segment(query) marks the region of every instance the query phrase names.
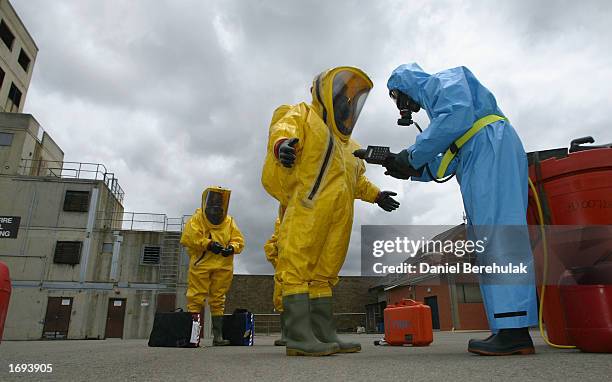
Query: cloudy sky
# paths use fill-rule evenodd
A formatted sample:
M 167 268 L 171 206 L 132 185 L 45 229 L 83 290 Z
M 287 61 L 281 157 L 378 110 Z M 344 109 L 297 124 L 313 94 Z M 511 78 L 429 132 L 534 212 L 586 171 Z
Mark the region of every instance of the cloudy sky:
M 40 49 L 25 107 L 62 148 L 68 161 L 102 162 L 117 176 L 126 193 L 125 210 L 179 216 L 192 213 L 198 204 L 202 189 L 209 185 L 221 185 L 233 189 L 230 211 L 246 236 L 247 248 L 235 263 L 237 273 L 270 273 L 272 268 L 264 259 L 262 246 L 272 230 L 277 206 L 259 184 L 269 121 L 275 106 L 309 100 L 308 89 L 314 75 L 327 68 L 342 65 L 360 66 L 375 83 L 353 135 L 362 144 L 390 145 L 395 152 L 414 142 L 415 128 L 396 126 L 396 109 L 387 96 L 386 81 L 392 69 L 403 63 L 416 61 L 429 73 L 465 64 L 496 95 L 498 102 L 521 136 L 527 151 L 567 146 L 571 139 L 591 134 L 599 142 L 612 142 L 609 112 L 612 108 L 612 47 L 609 36 L 612 5 L 609 1 L 354 1 L 185 1 L 11 0 Z M 344 274 L 359 273 L 359 232 L 361 224 L 461 224 L 463 211 L 459 190 L 455 180 L 443 185 L 403 182 L 384 176 L 381 168 L 369 167 L 368 176 L 383 189 L 398 191 L 402 207 L 390 215 L 373 205 L 357 201 L 353 236 Z M 423 111 L 415 118 L 424 127 L 429 122 Z

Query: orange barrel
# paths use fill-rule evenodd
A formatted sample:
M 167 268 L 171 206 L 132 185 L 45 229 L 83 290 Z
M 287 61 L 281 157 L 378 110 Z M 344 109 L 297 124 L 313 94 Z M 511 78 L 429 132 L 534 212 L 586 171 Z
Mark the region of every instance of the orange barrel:
M 547 333 L 551 342 L 561 345 L 573 345 L 573 339 L 566 329 L 567 323 L 558 282 L 566 270 L 591 266 L 601 258 L 603 249 L 612 248 L 612 236 L 608 225 L 612 225 L 612 149 L 611 145 L 595 146 L 581 146 L 582 143 L 593 143 L 593 138 L 585 137 L 572 142 L 570 149 L 556 149 L 529 153 L 529 175 L 537 190 L 544 210 L 544 224 L 575 226 L 564 229 L 556 227 L 548 233 L 549 267 L 543 312 Z M 529 189 L 529 206 L 527 214 L 528 225 L 540 224 L 534 196 Z M 543 253 L 540 241 L 534 249 L 537 279 L 540 286 L 542 282 Z M 537 238 L 537 228 L 533 227 L 532 231 Z M 588 241 L 588 246 L 582 245 Z
M 9 305 L 9 303 L 11 292 L 11 284 L 8 267 L 2 262 L 0 262 L 0 342 L 1 342 Z
M 561 295 L 564 306 L 565 319 L 567 327 L 567 331 L 576 346 L 581 350 L 587 352 L 593 352 L 612 353 L 612 285 L 569 285 L 567 286 L 561 286 Z
M 587 352 L 612 352 L 612 252 L 601 260 L 592 267 L 567 271 L 562 278 L 560 290 L 568 333 L 577 347 L 581 350 Z
M 405 299 L 398 303 L 390 305 L 384 311 L 385 341 L 390 345 L 398 345 L 411 344 L 414 346 L 426 346 L 433 342 L 433 334 L 431 308 L 423 303 L 409 299 Z

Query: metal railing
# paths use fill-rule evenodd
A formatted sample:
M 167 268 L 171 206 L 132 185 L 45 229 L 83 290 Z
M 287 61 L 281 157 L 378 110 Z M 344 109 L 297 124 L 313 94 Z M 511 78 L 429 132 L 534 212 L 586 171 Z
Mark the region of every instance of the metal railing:
M 99 227 L 112 227 L 112 229 L 140 231 L 176 232 L 180 233 L 183 229 L 185 222 L 189 219 L 189 214 L 182 217 L 174 218 L 169 217 L 165 214 L 155 213 L 144 213 L 117 211 L 109 213 L 105 216 L 97 219 Z
M 366 313 L 334 313 L 334 318 L 338 332 L 352 333 L 356 332 L 356 328 L 359 326 L 366 327 Z M 272 333 L 280 333 L 281 330 L 280 325 L 280 313 L 259 314 L 254 314 L 255 328 L 255 333 L 263 335 L 269 335 Z
M 104 182 L 111 192 L 114 197 L 122 204 L 125 194 L 114 174 L 108 171 L 106 167 L 102 164 L 96 163 L 41 160 L 26 159 L 22 159 L 19 171 L 19 175 L 34 176 L 41 176 L 74 179 L 100 180 Z
M 168 217 L 165 222 L 164 231 L 171 232 L 182 232 L 185 224 L 188 219 L 189 219 L 190 215 L 185 215 L 181 217 L 172 218 Z
M 170 218 L 164 214 L 128 212 L 118 211 L 107 214 L 103 217 L 97 218 L 97 225 L 103 229 L 130 231 L 143 231 L 158 232 L 160 235 L 160 245 L 161 249 L 158 266 L 157 275 L 157 282 L 166 286 L 165 292 L 170 293 L 175 292 L 179 283 L 181 268 L 185 266 L 181 260 L 184 249 L 180 243 L 181 235 L 187 216 L 176 218 Z
M 98 218 L 98 225 L 104 227 L 111 227 L 114 229 L 140 231 L 164 231 L 167 223 L 167 218 L 166 214 L 126 212 L 118 211 L 110 214 L 110 216 L 102 217 Z

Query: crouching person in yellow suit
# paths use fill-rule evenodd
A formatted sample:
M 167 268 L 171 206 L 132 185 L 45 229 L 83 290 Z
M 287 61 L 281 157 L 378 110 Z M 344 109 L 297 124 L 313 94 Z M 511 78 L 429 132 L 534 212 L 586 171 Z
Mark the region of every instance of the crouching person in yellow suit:
M 201 312 L 207 299 L 211 310 L 213 335 L 213 346 L 229 345 L 229 341 L 222 339 L 222 328 L 225 299 L 233 278 L 233 255 L 241 253 L 244 247 L 244 239 L 233 218 L 227 214 L 231 190 L 219 187 L 209 187 L 202 193 L 202 208 L 198 208 L 186 224 L 181 237 L 181 244 L 187 248 L 190 257 L 187 294 L 187 308 L 189 312 Z
M 361 344 L 342 341 L 336 334 L 332 308 L 332 288 L 338 283 L 338 276 L 347 254 L 352 226 L 355 199 L 377 204 L 386 211 L 396 210 L 400 204 L 391 197 L 396 193 L 380 190 L 365 177 L 365 163 L 352 154 L 361 147 L 350 137 L 362 107 L 373 84 L 365 73 L 354 67 L 338 67 L 323 72 L 314 79 L 311 90 L 313 102 L 279 106 L 274 113 L 269 131 L 267 153 L 262 175 L 262 185 L 285 208 L 278 231 L 278 260 L 276 272 L 282 280 L 282 304 L 286 327 L 286 355 L 322 356 L 338 352 L 351 353 L 361 351 Z
M 279 207 L 279 218 L 276 219 L 274 232 L 272 235 L 264 245 L 264 250 L 267 260 L 271 263 L 275 270 L 274 279 L 273 302 L 275 311 L 280 313 L 281 338 L 274 342 L 274 346 L 286 346 L 286 328 L 282 302 L 282 289 L 280 276 L 280 272 L 277 272 L 278 254 L 277 239 L 278 241 L 278 230 L 280 225 L 282 213 Z

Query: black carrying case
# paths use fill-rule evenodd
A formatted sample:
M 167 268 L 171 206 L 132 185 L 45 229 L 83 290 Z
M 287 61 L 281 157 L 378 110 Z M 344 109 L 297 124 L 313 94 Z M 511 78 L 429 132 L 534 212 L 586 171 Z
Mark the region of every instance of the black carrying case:
M 148 346 L 153 347 L 198 347 L 200 342 L 201 330 L 201 315 L 197 313 L 183 312 L 182 310 L 175 312 L 159 312 L 155 314 L 153 326 L 149 339 Z
M 244 309 L 236 309 L 232 315 L 224 316 L 222 332 L 223 332 L 223 338 L 230 341 L 230 345 L 237 346 L 253 346 L 254 340 L 254 317 L 252 313 Z

